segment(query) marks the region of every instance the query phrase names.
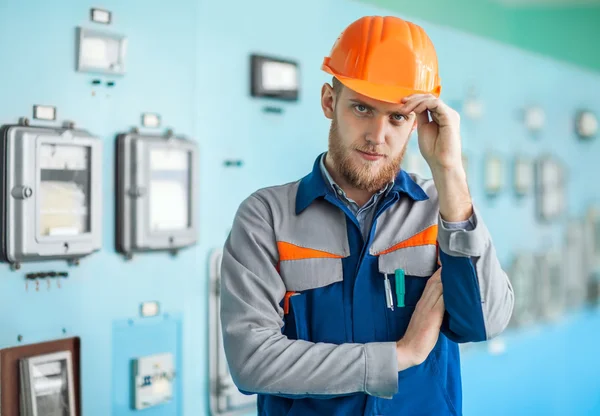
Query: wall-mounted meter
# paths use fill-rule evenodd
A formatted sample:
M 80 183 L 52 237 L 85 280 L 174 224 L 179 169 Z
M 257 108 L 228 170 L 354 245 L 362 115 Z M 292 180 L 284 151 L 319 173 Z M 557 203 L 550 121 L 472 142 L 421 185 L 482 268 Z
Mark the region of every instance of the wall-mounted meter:
M 119 135 L 117 139 L 117 219 L 116 238 L 117 250 L 130 258 L 136 252 L 166 250 L 174 253 L 184 247 L 195 244 L 197 237 L 197 220 L 196 216 L 198 167 L 197 162 L 197 147 L 195 142 L 185 138 L 176 136 L 169 130 L 164 136 L 140 134 L 136 129 L 129 133 Z
M 533 323 L 538 317 L 537 303 L 538 295 L 538 288 L 536 278 L 536 259 L 534 255 L 530 253 L 524 252 L 517 255 L 513 262 L 510 272 L 511 280 L 514 289 L 515 297 L 514 311 L 511 319 L 511 323 L 516 326 L 527 325 Z
M 255 97 L 269 97 L 284 100 L 297 101 L 299 94 L 299 64 L 295 61 L 264 56 L 262 55 L 253 54 L 251 57 L 251 95 Z
M 492 197 L 500 193 L 504 186 L 504 161 L 498 154 L 488 153 L 485 158 L 485 189 L 488 196 Z
M 83 130 L 75 129 L 72 124 L 63 128 L 30 126 L 26 118 L 18 125 L 6 125 L 1 128 L 2 145 L 0 150 L 3 167 L 2 190 L 1 194 L 2 216 L 1 226 L 2 260 L 10 263 L 15 268 L 19 268 L 21 262 L 55 259 L 66 259 L 76 263 L 82 257 L 100 249 L 102 237 L 101 233 L 102 203 L 101 199 L 102 183 L 102 142 Z
M 582 219 L 572 218 L 567 223 L 565 230 L 565 237 L 563 246 L 564 266 L 565 273 L 563 277 L 566 287 L 566 309 L 575 309 L 579 308 L 585 303 L 588 289 L 589 273 L 585 257 L 587 241 L 586 240 L 586 224 Z
M 525 156 L 520 155 L 515 158 L 513 168 L 513 182 L 515 194 L 520 197 L 527 195 L 533 188 L 535 183 L 534 168 L 533 162 Z
M 112 75 L 123 75 L 125 72 L 125 61 L 127 46 L 127 40 L 125 36 L 118 34 L 102 31 L 83 28 L 77 28 L 77 71 L 84 72 L 100 73 Z
M 588 276 L 588 290 L 587 297 L 589 302 L 597 305 L 600 301 L 600 206 L 596 204 L 589 207 L 585 220 L 586 239 L 584 244 L 585 252 L 586 267 Z
M 600 205 L 593 205 L 588 208 L 586 219 L 586 225 L 585 227 L 587 235 L 586 245 L 585 243 L 587 263 L 591 272 L 600 272 Z
M 563 269 L 563 258 L 560 250 L 553 250 L 538 255 L 536 258 L 537 263 L 536 270 L 536 284 L 538 313 L 538 317 L 542 319 L 555 320 L 561 317 L 565 308 L 567 301 L 567 285 L 564 278 Z
M 62 351 L 60 352 L 25 358 L 20 360 L 21 392 L 20 415 L 25 416 L 66 415 L 75 415 L 75 404 L 72 357 L 70 351 Z
M 134 399 L 133 408 L 137 410 L 158 406 L 170 402 L 174 396 L 173 387 L 176 374 L 174 364 L 174 356 L 170 353 L 164 353 L 143 357 L 138 358 L 133 361 L 133 371 Z
M 547 155 L 540 158 L 536 165 L 536 201 L 538 216 L 542 221 L 552 221 L 560 218 L 566 210 L 566 176 L 564 166 L 552 156 Z
M 209 282 L 210 286 L 209 299 L 209 339 L 210 407 L 212 416 L 229 416 L 246 414 L 256 409 L 256 396 L 242 394 L 235 385 L 230 375 L 222 341 L 220 313 L 220 291 L 221 271 L 222 249 L 216 249 L 210 254 L 209 265 Z

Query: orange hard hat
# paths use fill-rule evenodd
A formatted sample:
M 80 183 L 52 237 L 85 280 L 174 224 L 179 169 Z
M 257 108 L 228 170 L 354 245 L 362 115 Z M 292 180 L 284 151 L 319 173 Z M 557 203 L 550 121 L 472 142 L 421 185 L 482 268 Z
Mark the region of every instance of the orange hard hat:
M 336 41 L 328 57 L 324 58 L 322 69 L 335 77 L 343 84 L 358 93 L 374 99 L 398 104 L 404 96 L 419 93 L 428 93 L 439 97 L 441 91 L 437 55 L 431 40 L 420 26 L 396 17 L 366 16 L 351 23 L 341 34 Z

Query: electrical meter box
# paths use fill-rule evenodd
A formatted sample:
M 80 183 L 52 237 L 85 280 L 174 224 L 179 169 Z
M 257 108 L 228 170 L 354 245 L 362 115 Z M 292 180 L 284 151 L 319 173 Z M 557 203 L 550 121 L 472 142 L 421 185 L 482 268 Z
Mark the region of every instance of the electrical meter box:
M 172 353 L 163 353 L 150 356 L 137 358 L 133 362 L 134 404 L 133 402 L 133 408 L 139 410 L 157 406 L 170 402 L 173 397 L 173 385 L 175 377 L 174 360 Z
M 511 319 L 511 326 L 522 326 L 534 323 L 538 318 L 538 293 L 539 287 L 536 278 L 536 258 L 534 254 L 525 252 L 517 255 L 513 262 L 509 275 L 514 289 L 515 299 L 514 310 Z
M 100 249 L 102 237 L 101 231 L 102 205 L 101 195 L 102 189 L 102 142 L 84 130 L 75 129 L 72 123 L 63 127 L 45 127 L 31 126 L 25 118 L 17 125 L 4 125 L 0 130 L 1 144 L 2 176 L 1 207 L 2 211 L 1 232 L 1 259 L 17 268 L 23 262 L 56 259 L 65 259 L 76 262 L 80 258 Z
M 256 395 L 242 394 L 232 380 L 223 346 L 220 315 L 220 291 L 221 271 L 222 249 L 215 249 L 211 254 L 209 262 L 209 278 L 210 282 L 209 301 L 209 348 L 210 380 L 210 407 L 212 416 L 230 416 L 247 414 L 252 411 L 256 411 Z
M 588 269 L 585 258 L 586 248 L 588 244 L 586 237 L 587 226 L 581 218 L 572 218 L 567 223 L 565 229 L 565 237 L 563 245 L 564 269 L 563 278 L 565 282 L 566 299 L 565 300 L 567 309 L 578 309 L 582 307 L 586 301 L 588 286 Z
M 563 256 L 560 250 L 553 250 L 538 255 L 536 259 L 537 260 L 536 275 L 536 285 L 538 309 L 538 316 L 544 320 L 556 320 L 562 317 L 567 300 L 567 287 L 563 273 Z
M 175 253 L 181 248 L 195 244 L 197 239 L 197 180 L 198 176 L 197 147 L 195 142 L 186 138 L 174 135 L 172 131 L 167 131 L 165 135 L 154 135 L 140 134 L 137 130 L 117 136 L 117 172 L 116 177 L 117 201 L 116 245 L 118 251 L 129 257 L 138 252 L 163 250 Z
M 20 364 L 21 390 L 20 398 L 21 416 L 63 415 L 75 416 L 75 404 L 72 357 L 70 351 L 59 352 L 21 359 Z

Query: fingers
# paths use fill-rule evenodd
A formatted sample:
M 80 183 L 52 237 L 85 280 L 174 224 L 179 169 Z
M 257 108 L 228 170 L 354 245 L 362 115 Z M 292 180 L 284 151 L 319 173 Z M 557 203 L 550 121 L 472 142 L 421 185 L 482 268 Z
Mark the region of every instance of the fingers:
M 434 273 L 429 280 L 434 279 L 441 280 L 441 277 L 442 269 L 440 266 Z
M 403 103 L 402 112 L 408 114 L 414 112 L 418 114 L 423 112 L 427 109 L 436 109 L 440 105 L 440 101 L 433 95 L 418 94 L 406 97 L 402 100 Z
M 434 311 L 443 314 L 445 311 L 445 305 L 443 295 L 443 293 L 437 300 L 433 308 Z
M 429 280 L 426 285 L 425 289 L 421 297 L 422 306 L 427 310 L 433 309 L 440 296 L 442 296 L 443 290 L 441 279 L 441 273 L 436 272 Z
M 420 112 L 422 113 L 417 113 L 417 126 L 421 126 L 425 125 L 430 122 L 428 112 Z
M 450 109 L 443 101 L 431 94 L 416 94 L 402 98 L 403 106 L 401 111 L 406 114 L 413 112 L 417 114 L 417 121 L 419 125 L 423 125 L 429 122 L 428 114 L 431 114 L 431 117 L 434 122 L 439 125 L 445 125 L 450 119 Z
M 426 284 L 426 288 L 429 285 L 433 285 L 434 283 L 441 282 L 441 268 L 438 268 L 434 273 L 428 280 Z
M 417 121 L 417 125 L 421 126 L 429 123 L 429 116 L 427 111 L 416 111 L 417 107 L 425 100 L 433 98 L 433 96 L 431 96 L 420 94 L 406 97 L 402 100 L 403 106 L 401 112 L 408 115 L 415 111 Z

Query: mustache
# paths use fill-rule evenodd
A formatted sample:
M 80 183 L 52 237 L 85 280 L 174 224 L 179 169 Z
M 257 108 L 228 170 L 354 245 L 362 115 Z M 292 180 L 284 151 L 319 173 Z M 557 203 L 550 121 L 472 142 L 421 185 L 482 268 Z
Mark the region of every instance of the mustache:
M 366 153 L 372 154 L 376 154 L 381 156 L 388 157 L 387 152 L 383 151 L 383 149 L 377 149 L 377 146 L 367 146 L 369 145 L 365 146 L 355 147 L 354 150 L 357 150 Z

